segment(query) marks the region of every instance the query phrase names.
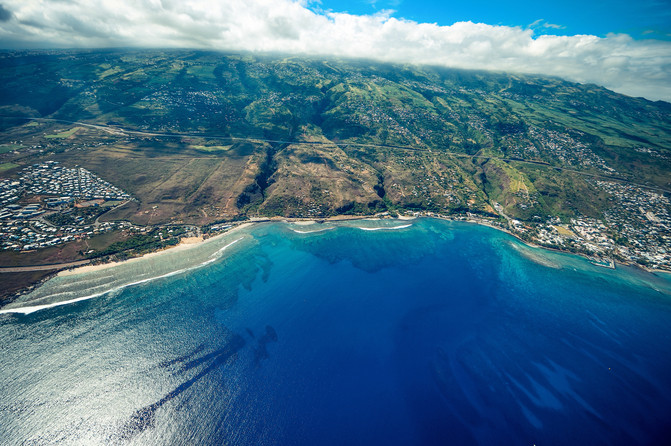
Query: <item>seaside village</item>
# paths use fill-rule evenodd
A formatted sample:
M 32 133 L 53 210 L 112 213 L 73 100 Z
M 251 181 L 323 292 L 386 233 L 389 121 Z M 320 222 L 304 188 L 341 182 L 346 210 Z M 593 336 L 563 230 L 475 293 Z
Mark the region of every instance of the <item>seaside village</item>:
M 48 247 L 110 231 L 120 227 L 131 227 L 129 222 L 100 222 L 95 218 L 87 218 L 86 208 L 110 208 L 128 201 L 132 198 L 122 190 L 81 167 L 68 168 L 54 161 L 42 163 L 34 164 L 23 169 L 18 179 L 8 179 L 0 180 L 0 248 L 6 250 L 24 251 Z M 101 212 L 87 213 L 94 217 Z
M 557 217 L 535 217 L 530 221 L 524 222 L 507 217 L 498 203 L 493 205 L 505 219 L 492 219 L 470 214 L 466 217 L 434 214 L 429 212 L 414 214 L 477 222 L 507 230 L 524 240 L 546 247 L 589 255 L 598 265 L 613 267 L 613 260 L 629 263 L 636 263 L 651 268 L 671 270 L 671 201 L 663 193 L 633 185 L 608 181 L 595 180 L 594 185 L 609 193 L 611 205 L 603 220 L 579 217 L 563 221 Z M 98 216 L 107 210 L 133 199 L 129 194 L 81 167 L 66 167 L 53 160 L 24 167 L 18 179 L 0 179 L 0 249 L 19 251 L 33 250 L 57 245 L 117 229 L 126 228 L 142 230 L 128 222 L 100 222 Z M 208 229 L 215 232 L 231 227 L 223 224 Z
M 545 220 L 538 216 L 533 218 L 534 222 L 524 222 L 508 218 L 506 223 L 495 222 L 495 225 L 509 230 L 524 240 L 546 247 L 589 255 L 598 265 L 614 267 L 614 260 L 626 263 L 634 263 L 654 269 L 671 270 L 671 200 L 661 192 L 634 185 L 610 181 L 596 180 L 593 184 L 609 193 L 611 205 L 603 220 L 585 217 L 573 218 L 563 223 L 559 217 L 549 217 Z M 501 208 L 496 203 L 494 208 Z

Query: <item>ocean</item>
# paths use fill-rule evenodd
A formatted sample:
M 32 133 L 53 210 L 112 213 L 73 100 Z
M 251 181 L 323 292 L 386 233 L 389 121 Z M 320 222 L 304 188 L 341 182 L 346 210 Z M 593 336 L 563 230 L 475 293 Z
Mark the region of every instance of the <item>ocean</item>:
M 394 445 L 482 445 L 669 444 L 671 437 L 671 276 L 618 265 L 615 270 L 595 266 L 584 258 L 526 246 L 509 235 L 484 226 L 431 219 L 369 220 L 317 224 L 266 223 L 235 231 L 183 251 L 150 257 L 103 270 L 56 277 L 0 313 L 0 444 L 61 444 Z

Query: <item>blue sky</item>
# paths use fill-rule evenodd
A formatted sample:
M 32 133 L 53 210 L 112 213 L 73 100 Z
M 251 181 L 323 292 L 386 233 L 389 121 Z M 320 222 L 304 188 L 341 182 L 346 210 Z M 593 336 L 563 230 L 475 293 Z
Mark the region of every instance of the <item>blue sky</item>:
M 605 1 L 583 0 L 571 0 L 550 2 L 539 0 L 498 1 L 492 0 L 466 0 L 455 2 L 434 0 L 322 0 L 311 4 L 313 10 L 331 10 L 335 12 L 347 12 L 358 15 L 369 14 L 385 10 L 395 11 L 391 16 L 423 23 L 436 23 L 440 25 L 451 25 L 456 22 L 465 21 L 479 22 L 493 25 L 518 26 L 524 28 L 531 26 L 537 35 L 545 34 L 564 35 L 589 34 L 604 37 L 609 33 L 625 33 L 636 39 L 654 39 L 671 40 L 671 0 L 615 0 Z

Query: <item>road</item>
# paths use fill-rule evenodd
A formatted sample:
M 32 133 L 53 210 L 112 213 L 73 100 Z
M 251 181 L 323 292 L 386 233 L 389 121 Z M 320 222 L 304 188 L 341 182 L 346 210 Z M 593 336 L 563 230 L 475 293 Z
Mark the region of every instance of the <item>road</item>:
M 95 220 L 93 224 L 95 228 L 98 228 L 101 224 L 99 220 L 102 217 L 106 214 L 130 202 L 130 200 L 126 200 L 121 203 L 107 210 L 98 216 Z
M 65 269 L 84 265 L 89 264 L 92 260 L 82 260 L 73 262 L 56 264 L 44 265 L 29 266 L 9 267 L 0 267 L 0 273 L 18 273 L 23 272 L 44 271 L 60 269 Z
M 227 140 L 235 142 L 265 143 L 276 144 L 332 145 L 379 148 L 418 151 L 431 151 L 431 149 L 412 146 L 393 145 L 364 143 L 339 143 L 319 141 L 291 141 L 256 138 L 234 137 L 223 135 L 216 135 L 196 133 L 181 133 L 140 131 L 102 124 L 94 124 L 50 118 L 40 118 L 9 116 L 1 116 L 5 118 L 22 119 L 49 122 L 57 122 L 96 129 L 119 136 L 128 135 L 155 137 L 195 137 L 207 139 Z M 451 156 L 475 159 L 491 159 L 503 161 L 508 163 L 515 162 L 536 165 L 589 177 L 628 184 L 653 191 L 671 193 L 671 190 L 660 187 L 641 184 L 622 177 L 617 177 L 567 168 L 533 160 L 526 160 L 519 158 L 511 158 L 482 155 L 473 155 L 448 152 L 443 152 Z

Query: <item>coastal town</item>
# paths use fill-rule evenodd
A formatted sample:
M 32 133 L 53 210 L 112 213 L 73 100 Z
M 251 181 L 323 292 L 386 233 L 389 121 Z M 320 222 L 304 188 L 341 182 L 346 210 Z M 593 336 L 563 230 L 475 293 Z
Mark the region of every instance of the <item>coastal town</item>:
M 471 219 L 509 231 L 523 240 L 548 248 L 588 255 L 599 265 L 613 267 L 615 261 L 627 264 L 635 264 L 653 269 L 671 270 L 671 202 L 665 194 L 635 185 L 610 181 L 596 180 L 595 185 L 609 193 L 611 206 L 602 219 L 583 217 L 571 218 L 564 221 L 558 217 L 548 217 L 544 220 L 539 216 L 534 216 L 533 221 L 524 222 L 506 217 L 505 221 L 472 216 Z M 493 206 L 503 215 L 502 208 L 497 202 Z

